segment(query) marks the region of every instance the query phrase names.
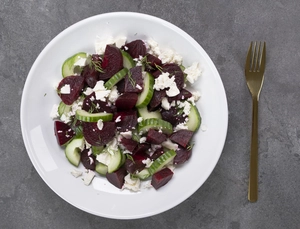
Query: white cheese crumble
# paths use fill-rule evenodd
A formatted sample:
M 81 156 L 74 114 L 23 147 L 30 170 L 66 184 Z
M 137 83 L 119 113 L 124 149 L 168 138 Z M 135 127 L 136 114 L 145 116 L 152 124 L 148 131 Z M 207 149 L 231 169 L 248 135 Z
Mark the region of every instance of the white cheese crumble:
M 168 139 L 162 143 L 162 146 L 169 149 L 173 150 L 177 150 L 178 149 L 178 145 L 175 143 L 174 143 L 169 139 Z
M 141 137 L 139 142 L 141 143 L 145 143 L 146 141 L 146 137 L 142 137 L 142 139 Z
M 89 169 L 87 173 L 85 173 L 83 180 L 85 185 L 88 185 L 86 186 L 90 185 L 90 184 L 95 176 L 95 172 L 94 172 L 90 170 Z
M 139 117 L 137 120 L 138 124 L 139 123 L 143 121 L 143 117 Z
M 171 105 L 166 97 L 165 96 L 162 100 L 161 104 L 162 108 L 166 109 L 164 110 L 169 110 L 171 107 Z
M 61 86 L 60 93 L 63 94 L 70 94 L 71 90 L 71 89 L 69 84 L 65 84 L 62 88 Z
M 100 119 L 97 121 L 97 126 L 99 130 L 102 130 L 103 128 L 103 124 L 104 126 L 103 121 L 104 120 Z
M 88 96 L 89 95 L 93 93 L 94 92 L 92 88 L 88 87 L 87 87 L 85 91 L 83 93 Z
M 140 179 L 136 178 L 131 178 L 130 174 L 127 174 L 124 179 L 125 183 L 124 181 L 123 189 L 126 189 L 124 188 L 134 191 L 139 191 L 140 189 L 140 183 L 141 185 Z
M 119 36 L 121 37 L 117 37 L 114 41 L 114 42 L 116 46 L 116 47 L 120 48 L 125 45 L 125 43 L 127 39 L 125 36 Z
M 149 168 L 153 162 L 150 158 L 146 158 L 148 159 L 142 160 L 142 163 L 146 165 L 146 166 L 144 167 Z
M 186 79 L 192 84 L 196 81 L 201 74 L 200 64 L 198 62 L 194 62 L 192 65 L 184 70 L 184 73 L 188 74 L 187 75 Z
M 116 124 L 117 123 L 121 121 L 121 116 L 118 116 L 115 120 Z
M 187 123 L 179 123 L 174 129 L 175 132 L 179 130 L 183 130 L 186 129 L 187 131 L 188 128 L 186 124 Z
M 97 100 L 106 101 L 106 99 L 109 95 L 111 91 L 112 90 L 107 90 L 104 85 L 104 81 L 100 80 L 99 79 L 93 89 L 94 93 L 95 91 L 96 98 Z
M 120 135 L 127 139 L 131 139 L 132 137 L 132 131 L 127 131 L 125 132 L 120 132 Z
M 105 152 L 98 154 L 96 158 L 97 161 L 103 164 L 108 165 L 109 165 L 109 164 L 111 160 L 111 154 L 108 153 L 108 152 Z
M 113 103 L 116 101 L 119 96 L 119 93 L 116 86 L 113 86 L 110 93 L 109 92 L 108 100 Z
M 178 88 L 177 87 L 175 80 L 175 76 L 169 77 L 169 73 L 167 71 L 166 73 L 162 73 L 159 77 L 155 79 L 154 89 L 160 91 L 158 90 L 162 90 L 166 88 L 170 88 L 166 91 L 166 93 L 169 97 L 173 97 L 179 94 L 180 92 Z
M 74 66 L 78 66 L 83 67 L 86 65 L 86 60 L 88 59 L 80 57 L 74 64 Z
M 50 117 L 53 119 L 55 119 L 59 117 L 58 110 L 59 105 L 55 104 L 54 104 L 51 110 Z
M 188 116 L 190 113 L 191 108 L 191 104 L 187 101 L 181 102 L 182 101 L 178 101 L 178 106 L 179 108 L 183 108 L 183 117 Z
M 111 36 L 110 36 L 103 38 L 97 37 L 95 43 L 95 52 L 100 55 L 104 54 L 106 46 L 108 45 L 115 44 L 116 46 L 116 47 L 120 48 L 125 45 L 125 43 L 127 39 L 125 36 L 120 36 L 115 38 L 115 39 Z
M 74 168 L 71 172 L 72 175 L 76 178 L 80 177 L 83 173 L 81 173 L 83 172 L 75 169 Z

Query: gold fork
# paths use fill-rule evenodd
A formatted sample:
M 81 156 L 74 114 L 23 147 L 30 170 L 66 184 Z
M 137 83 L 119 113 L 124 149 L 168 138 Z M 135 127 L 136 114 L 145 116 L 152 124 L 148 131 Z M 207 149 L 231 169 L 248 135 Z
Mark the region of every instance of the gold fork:
M 248 200 L 251 202 L 256 202 L 258 198 L 258 104 L 260 92 L 263 84 L 265 67 L 266 55 L 266 42 L 251 42 L 249 48 L 247 55 L 246 61 L 245 70 L 246 81 L 250 92 L 252 96 L 252 101 L 253 105 L 252 112 L 252 130 L 251 141 L 250 164 L 249 180 L 248 193 Z

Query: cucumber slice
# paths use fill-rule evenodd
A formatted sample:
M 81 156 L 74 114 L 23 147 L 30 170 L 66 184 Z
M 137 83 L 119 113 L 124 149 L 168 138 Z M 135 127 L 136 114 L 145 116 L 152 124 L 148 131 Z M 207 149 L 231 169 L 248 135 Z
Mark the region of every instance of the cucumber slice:
M 118 72 L 111 77 L 104 85 L 108 90 L 109 90 L 120 81 L 124 78 L 128 71 L 127 68 L 124 68 Z
M 67 116 L 70 111 L 71 111 L 72 107 L 71 105 L 67 105 L 63 102 L 61 101 L 59 104 L 58 109 L 58 113 L 60 117 L 64 114 L 65 115 Z
M 95 171 L 99 173 L 100 175 L 104 175 L 105 176 L 108 171 L 108 166 L 104 164 L 99 162 L 99 163 L 96 164 Z
M 138 108 L 146 107 L 148 105 L 152 98 L 154 90 L 153 88 L 154 84 L 154 77 L 149 73 L 147 71 L 144 77 L 144 87 L 143 91 L 139 94 L 138 99 L 136 105 L 137 109 Z
M 130 55 L 130 54 L 125 51 L 121 50 L 121 51 L 123 58 L 123 65 L 125 69 L 126 67 L 129 71 L 129 69 L 134 67 L 135 65 L 135 63 L 133 59 Z
M 152 175 L 160 170 L 166 165 L 172 161 L 176 155 L 176 152 L 173 150 L 167 150 L 159 157 L 155 160 L 154 161 L 148 169 L 148 170 L 151 176 Z
M 164 133 L 167 134 L 171 134 L 173 131 L 172 125 L 168 122 L 161 119 L 155 118 L 149 118 L 151 119 L 146 119 L 141 121 L 138 125 L 138 131 L 141 135 L 142 134 L 146 132 L 150 129 L 160 130 Z
M 84 138 L 75 138 L 67 145 L 65 150 L 65 154 L 69 162 L 75 166 L 78 167 L 78 166 L 80 162 L 80 156 L 81 150 L 84 144 Z
M 104 147 L 105 146 L 91 146 L 92 154 L 96 156 L 98 155 L 103 151 Z
M 201 124 L 201 117 L 199 112 L 196 106 L 195 106 L 191 104 L 191 107 L 190 112 L 188 116 L 188 120 L 186 124 L 188 128 L 188 130 L 195 131 L 197 131 L 199 128 Z
M 149 176 L 150 178 L 150 173 L 148 169 L 144 168 L 146 169 L 144 169 L 136 174 L 134 175 L 137 177 L 143 180 L 148 178 Z
M 161 114 L 158 110 L 156 111 L 151 111 L 153 112 L 148 111 L 147 107 L 141 107 L 143 108 L 138 108 L 137 111 L 138 111 L 138 115 L 144 119 L 148 119 L 153 118 L 162 119 Z
M 103 120 L 101 121 L 111 121 L 113 117 L 113 114 L 111 113 L 100 112 L 98 113 L 90 113 L 84 110 L 76 110 L 76 112 L 75 117 L 79 120 L 86 122 L 96 122 L 101 119 Z
M 75 65 L 74 64 L 79 60 L 82 58 L 86 59 L 87 58 L 87 54 L 84 52 L 80 52 L 70 57 L 66 60 L 64 62 L 62 66 L 62 76 L 64 77 L 68 76 L 73 75 L 75 74 L 74 69 Z
M 108 173 L 111 173 L 115 171 L 120 168 L 121 164 L 122 166 L 123 158 L 123 154 L 119 148 L 117 151 L 115 151 L 113 155 L 109 154 L 111 155 L 110 162 L 107 166 L 108 168 Z

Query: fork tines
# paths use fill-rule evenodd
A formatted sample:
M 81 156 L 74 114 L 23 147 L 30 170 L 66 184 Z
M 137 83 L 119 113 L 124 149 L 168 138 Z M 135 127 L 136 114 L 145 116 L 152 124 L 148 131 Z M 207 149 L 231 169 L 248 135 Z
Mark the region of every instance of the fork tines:
M 266 50 L 266 42 L 251 42 L 249 48 L 246 63 L 246 70 L 250 72 L 264 72 L 265 68 Z

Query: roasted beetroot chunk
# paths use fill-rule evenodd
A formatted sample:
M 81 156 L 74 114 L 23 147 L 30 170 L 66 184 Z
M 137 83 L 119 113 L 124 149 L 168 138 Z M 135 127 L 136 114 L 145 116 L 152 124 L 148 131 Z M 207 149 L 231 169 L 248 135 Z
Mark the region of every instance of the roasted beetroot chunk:
M 168 101 L 171 103 L 173 101 L 182 100 L 186 100 L 191 97 L 192 97 L 192 93 L 187 90 L 183 88 L 177 96 L 172 97 L 168 97 Z
M 143 81 L 142 70 L 142 66 L 137 66 L 132 68 L 130 68 L 128 73 L 125 77 L 125 78 L 124 92 L 133 92 L 138 93 L 142 92 L 143 88 Z
M 96 100 L 95 92 L 93 92 L 93 93 L 87 96 L 86 97 L 83 102 L 82 109 L 91 113 L 95 113 L 102 112 L 112 113 L 113 111 L 112 107 L 107 104 L 107 103 L 100 100 Z
M 176 143 L 177 143 L 183 147 L 185 148 L 188 144 L 192 137 L 194 133 L 194 132 L 189 130 L 183 129 L 182 130 L 178 130 L 178 131 L 173 133 L 170 137 L 170 141 L 171 140 Z
M 166 135 L 160 132 L 153 129 L 149 129 L 149 130 L 147 134 L 146 141 L 151 144 L 160 144 L 166 140 L 167 139 Z
M 154 174 L 153 175 L 152 177 L 151 184 L 156 190 L 168 183 L 171 179 L 173 175 L 173 173 L 169 168 L 165 168 L 161 170 Z
M 115 102 L 115 104 L 118 110 L 132 110 L 135 106 L 138 99 L 138 94 L 136 93 L 123 93 L 123 94 L 119 96 Z
M 114 115 L 114 119 L 116 123 L 117 130 L 121 132 L 123 132 L 131 130 L 136 127 L 137 123 L 137 112 L 136 110 L 133 110 L 129 111 L 124 111 L 116 112 Z
M 121 143 L 125 148 L 125 149 L 131 152 L 133 152 L 136 147 L 137 147 L 138 143 L 139 142 L 134 141 L 133 139 L 121 138 L 120 144 Z
M 145 164 L 142 163 L 142 160 L 137 160 L 139 159 L 135 160 L 127 159 L 126 160 L 124 165 L 127 172 L 133 174 L 137 171 L 140 171 L 144 169 L 145 168 Z
M 55 121 L 54 124 L 54 131 L 57 141 L 59 145 L 63 145 L 70 141 L 75 135 L 75 131 L 67 124 L 63 122 L 59 121 Z
M 62 79 L 59 84 L 57 89 L 58 93 L 58 94 L 63 102 L 67 105 L 71 105 L 73 102 L 77 100 L 84 86 L 84 78 L 80 76 L 72 75 L 73 76 L 68 76 Z M 61 93 L 61 89 L 65 86 L 69 86 L 70 88 L 70 93 L 65 93 L 67 94 Z
M 162 119 L 169 122 L 170 123 L 174 126 L 178 125 L 179 123 L 183 123 L 185 121 L 185 117 L 181 116 L 179 111 L 176 107 L 172 107 L 168 110 L 166 110 L 162 109 L 161 113 L 162 117 Z
M 133 153 L 134 155 L 143 154 L 149 150 L 151 146 L 149 145 L 151 144 L 145 143 L 140 143 L 142 144 L 138 144 Z
M 101 67 L 102 67 L 103 73 L 101 71 L 99 74 L 99 79 L 104 80 L 108 79 L 118 72 L 122 69 L 123 69 L 123 58 L 120 49 L 113 45 L 107 45 L 105 50 L 103 59 Z
M 83 130 L 83 134 L 85 138 L 88 143 L 94 146 L 102 146 L 106 144 L 112 140 L 115 135 L 115 133 L 116 127 L 114 122 L 103 122 L 103 126 L 102 130 L 99 129 L 97 125 L 97 122 L 82 122 Z
M 116 171 L 112 173 L 107 173 L 106 176 L 107 180 L 116 187 L 120 189 L 121 189 L 124 183 L 124 178 L 126 175 L 126 171 L 123 165 L 122 167 L 121 167 Z
M 152 154 L 150 158 L 151 160 L 155 160 L 159 157 L 164 153 L 163 148 L 163 147 L 156 149 L 154 153 Z
M 80 156 L 81 155 L 80 159 L 85 168 L 91 170 L 95 170 L 96 162 L 95 164 L 96 160 L 96 156 L 91 153 L 90 149 L 85 149 L 81 152 Z
M 94 66 L 90 65 L 86 65 L 83 69 L 81 73 L 81 76 L 85 79 L 85 83 L 90 87 L 93 88 L 96 84 L 98 80 L 98 77 L 99 73 L 95 68 Z
M 184 163 L 191 157 L 192 151 L 191 149 L 188 149 L 180 147 L 176 150 L 176 155 L 174 159 L 173 160 L 173 164 L 176 165 L 182 164 Z
M 133 58 L 139 58 L 140 56 L 144 57 L 146 54 L 146 48 L 145 43 L 141 40 L 136 40 L 126 44 L 126 48 L 124 48 L 126 52 L 128 52 L 131 56 Z
M 158 66 L 159 67 L 162 66 L 162 61 L 157 57 L 151 54 L 147 54 L 146 57 L 146 61 L 145 70 L 149 72 L 156 71 Z
M 162 100 L 165 96 L 166 98 L 166 90 L 159 90 L 161 91 L 154 90 L 154 92 L 151 100 L 149 104 L 149 109 L 150 111 L 154 110 L 161 105 Z

